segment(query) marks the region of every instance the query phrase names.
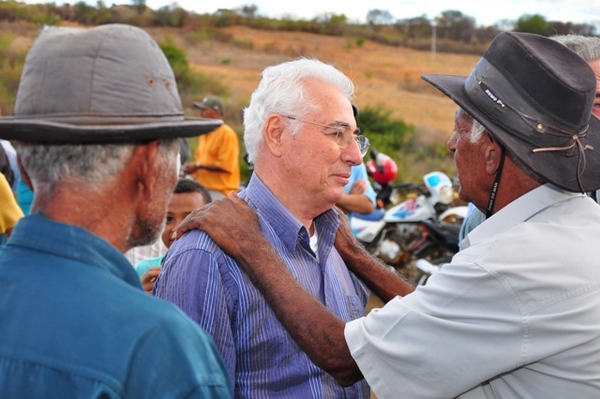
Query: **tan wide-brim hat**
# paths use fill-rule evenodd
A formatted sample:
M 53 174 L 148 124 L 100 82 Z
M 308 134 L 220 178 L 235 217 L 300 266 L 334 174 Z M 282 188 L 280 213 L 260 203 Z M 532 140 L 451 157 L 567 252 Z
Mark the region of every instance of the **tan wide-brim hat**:
M 80 144 L 136 142 L 170 138 L 197 136 L 214 130 L 223 123 L 219 119 L 191 118 L 184 116 L 173 72 L 163 52 L 154 40 L 142 29 L 128 25 L 110 24 L 87 29 L 52 27 L 43 29 L 27 55 L 19 87 L 13 116 L 0 118 L 0 138 L 11 140 L 44 144 Z
M 596 78 L 591 68 L 583 59 L 563 45 L 546 37 L 523 33 L 505 32 L 498 35 L 493 41 L 469 76 L 435 75 L 422 75 L 423 79 L 431 84 L 448 96 L 477 121 L 512 154 L 526 166 L 545 180 L 569 191 L 592 191 L 600 188 L 600 120 L 590 115 L 596 92 Z

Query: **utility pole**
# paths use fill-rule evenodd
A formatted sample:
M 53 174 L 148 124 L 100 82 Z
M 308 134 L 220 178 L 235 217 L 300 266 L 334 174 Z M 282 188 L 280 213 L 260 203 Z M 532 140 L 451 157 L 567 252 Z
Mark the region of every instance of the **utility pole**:
M 437 17 L 432 20 L 431 24 L 432 28 L 432 32 L 431 47 L 432 59 L 435 60 L 436 54 L 436 31 L 437 21 Z

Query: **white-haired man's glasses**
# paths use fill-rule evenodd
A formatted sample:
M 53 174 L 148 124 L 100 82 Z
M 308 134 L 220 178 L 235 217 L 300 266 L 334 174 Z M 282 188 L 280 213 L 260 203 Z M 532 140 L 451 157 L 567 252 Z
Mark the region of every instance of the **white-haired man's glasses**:
M 368 138 L 360 134 L 360 128 L 353 131 L 347 123 L 339 121 L 329 125 L 303 120 L 295 117 L 283 115 L 285 118 L 322 127 L 325 130 L 321 130 L 324 134 L 332 138 L 340 148 L 345 149 L 350 145 L 352 140 L 355 140 L 358 145 L 361 154 L 364 158 L 370 145 Z

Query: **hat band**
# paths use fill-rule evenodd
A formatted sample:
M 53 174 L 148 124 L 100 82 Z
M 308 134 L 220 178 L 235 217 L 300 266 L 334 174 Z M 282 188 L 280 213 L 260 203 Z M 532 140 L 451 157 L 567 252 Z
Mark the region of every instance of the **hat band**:
M 470 101 L 495 124 L 522 140 L 539 148 L 548 147 L 564 150 L 560 152 L 565 155 L 573 155 L 577 153 L 577 140 L 586 136 L 589 123 L 581 127 L 568 126 L 540 112 L 531 105 L 495 67 L 483 57 L 465 81 L 463 91 Z
M 84 115 L 52 114 L 43 114 L 31 115 L 29 114 L 15 115 L 9 118 L 16 121 L 23 120 L 38 121 L 43 121 L 67 124 L 76 125 L 117 125 L 138 124 L 161 123 L 179 123 L 183 122 L 185 118 L 183 113 L 178 113 L 169 115 Z

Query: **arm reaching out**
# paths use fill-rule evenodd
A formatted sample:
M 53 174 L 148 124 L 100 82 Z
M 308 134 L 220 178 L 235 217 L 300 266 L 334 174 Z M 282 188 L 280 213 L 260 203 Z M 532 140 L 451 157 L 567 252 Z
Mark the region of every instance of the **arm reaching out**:
M 148 270 L 140 279 L 143 289 L 147 293 L 152 295 L 154 286 L 161 269 L 161 267 L 153 267 Z

